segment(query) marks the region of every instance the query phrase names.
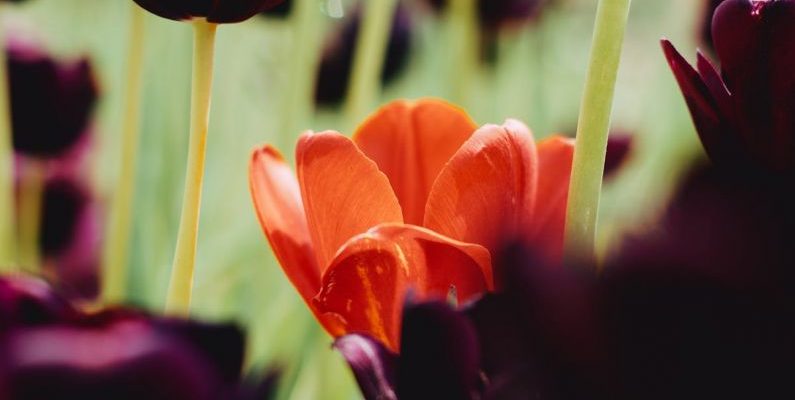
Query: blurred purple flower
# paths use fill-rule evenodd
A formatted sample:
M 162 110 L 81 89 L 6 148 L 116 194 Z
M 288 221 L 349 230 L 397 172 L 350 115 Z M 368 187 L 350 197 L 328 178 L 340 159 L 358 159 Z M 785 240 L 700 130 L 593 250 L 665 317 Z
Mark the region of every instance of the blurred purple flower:
M 697 70 L 690 66 L 666 39 L 661 41 L 665 54 L 685 97 L 699 135 L 710 158 L 717 166 L 738 170 L 764 171 L 791 177 L 795 171 L 795 73 L 795 54 L 790 50 L 795 34 L 795 0 L 726 0 L 716 10 L 712 24 L 712 30 L 715 49 L 721 64 L 720 75 L 703 55 L 698 54 Z
M 315 100 L 320 105 L 332 106 L 338 104 L 345 98 L 349 83 L 361 18 L 361 13 L 357 11 L 345 23 L 341 30 L 326 43 L 318 73 L 315 92 Z M 381 75 L 382 83 L 387 84 L 393 81 L 402 71 L 406 66 L 411 48 L 413 24 L 408 9 L 402 5 L 398 5 L 394 18 Z
M 477 4 L 479 24 L 486 29 L 497 29 L 508 25 L 521 23 L 536 17 L 547 0 L 478 0 Z M 445 8 L 451 0 L 427 0 L 430 5 L 437 11 Z
M 69 303 L 52 293 L 48 284 L 37 278 L 22 276 L 0 276 L 0 338 L 10 329 L 21 326 L 33 326 L 47 324 L 72 318 L 76 313 Z
M 197 0 L 133 0 L 140 6 L 150 12 L 164 18 L 175 20 L 188 20 L 194 18 L 204 18 L 213 23 L 231 23 L 240 22 L 250 18 L 258 13 L 278 5 L 284 0 L 227 0 L 219 1 Z
M 155 317 L 131 309 L 108 309 L 88 314 L 77 311 L 51 291 L 44 281 L 22 277 L 0 277 L 0 368 L 0 398 L 31 399 L 65 398 L 112 399 L 252 399 L 256 396 L 272 395 L 277 374 L 268 374 L 268 378 L 247 387 L 240 385 L 244 340 L 242 332 L 233 325 L 212 325 L 177 319 Z
M 604 169 L 604 179 L 608 180 L 618 173 L 630 157 L 634 147 L 634 136 L 628 133 L 611 131 L 608 139 Z
M 89 62 L 85 59 L 72 64 L 59 63 L 32 46 L 13 43 L 8 48 L 8 69 L 10 101 L 14 150 L 19 153 L 30 157 L 49 158 L 60 156 L 74 148 L 88 130 L 90 117 L 97 98 L 97 89 Z
M 54 177 L 46 183 L 43 195 L 40 246 L 40 251 L 45 260 L 45 265 L 53 267 L 53 274 L 59 290 L 71 297 L 91 299 L 97 295 L 99 283 L 100 226 L 98 206 L 89 191 L 73 178 L 63 177 Z

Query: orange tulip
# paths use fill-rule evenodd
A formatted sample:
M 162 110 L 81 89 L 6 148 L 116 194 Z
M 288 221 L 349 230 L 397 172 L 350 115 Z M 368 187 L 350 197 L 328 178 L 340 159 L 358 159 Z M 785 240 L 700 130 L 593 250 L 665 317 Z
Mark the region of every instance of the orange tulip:
M 573 142 L 558 136 L 536 143 L 527 127 L 511 119 L 501 126 L 487 125 L 479 129 L 463 111 L 438 100 L 422 100 L 415 102 L 397 101 L 383 107 L 359 128 L 352 140 L 336 132 L 303 133 L 296 148 L 297 179 L 277 150 L 267 145 L 254 151 L 250 165 L 250 186 L 259 221 L 284 271 L 323 326 L 334 336 L 355 332 L 369 334 L 394 350 L 398 348 L 402 304 L 409 289 L 418 299 L 445 298 L 453 287 L 459 301 L 466 302 L 495 287 L 490 256 L 504 241 L 520 239 L 541 250 L 547 257 L 560 258 Z

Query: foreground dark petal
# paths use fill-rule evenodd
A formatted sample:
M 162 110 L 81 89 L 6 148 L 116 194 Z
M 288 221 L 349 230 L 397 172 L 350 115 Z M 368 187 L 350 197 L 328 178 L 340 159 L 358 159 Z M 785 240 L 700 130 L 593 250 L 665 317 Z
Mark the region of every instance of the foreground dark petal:
M 57 157 L 72 148 L 88 130 L 89 120 L 98 95 L 91 66 L 86 59 L 73 64 L 63 64 L 49 58 L 37 49 L 19 45 L 12 45 L 8 51 L 9 94 L 11 106 L 14 149 L 23 154 L 36 157 Z
M 482 384 L 479 373 L 480 354 L 475 329 L 463 314 L 456 312 L 446 304 L 433 302 L 407 306 L 404 311 L 401 342 L 400 362 L 398 366 L 397 385 L 398 397 L 402 399 L 436 398 L 453 399 L 473 399 L 478 397 Z
M 787 372 L 795 369 L 795 309 L 774 295 L 748 287 L 736 287 L 675 264 L 612 267 L 604 278 L 602 303 L 612 359 L 616 364 L 624 398 L 662 399 L 681 398 L 790 398 L 795 393 Z
M 516 246 L 508 249 L 500 256 L 496 267 L 506 284 L 502 292 L 488 295 L 470 307 L 467 314 L 476 326 L 482 355 L 482 368 L 487 378 L 486 397 L 491 399 L 536 397 L 544 399 L 603 398 L 607 392 L 610 371 L 604 360 L 610 360 L 602 346 L 603 342 L 598 321 L 596 302 L 595 277 L 577 270 L 545 265 L 523 248 Z
M 139 5 L 148 11 L 161 17 L 174 20 L 188 20 L 194 18 L 206 18 L 209 22 L 218 23 L 231 23 L 244 21 L 261 12 L 280 4 L 284 0 L 226 0 L 222 1 L 202 0 L 133 0 Z
M 242 332 L 231 326 L 212 326 L 195 323 L 153 319 L 134 311 L 112 310 L 70 322 L 34 327 L 24 327 L 11 330 L 0 340 L 0 347 L 4 356 L 0 363 L 0 397 L 27 399 L 61 398 L 118 399 L 213 399 L 229 397 L 236 389 L 223 381 L 231 377 L 240 367 L 236 366 L 230 370 L 229 360 L 242 360 Z
M 0 337 L 5 332 L 15 327 L 43 325 L 73 318 L 76 312 L 68 303 L 54 294 L 47 283 L 37 278 L 18 276 L 0 276 Z
M 365 399 L 370 400 L 390 400 L 397 399 L 394 389 L 395 383 L 396 365 L 398 361 L 397 355 L 393 354 L 381 343 L 365 335 L 350 334 L 335 340 L 334 346 L 343 356 L 350 366 Z

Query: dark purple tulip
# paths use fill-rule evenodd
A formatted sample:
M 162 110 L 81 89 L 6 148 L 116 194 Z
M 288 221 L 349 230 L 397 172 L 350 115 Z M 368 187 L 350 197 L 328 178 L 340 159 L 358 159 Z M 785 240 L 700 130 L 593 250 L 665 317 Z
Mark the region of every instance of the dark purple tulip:
M 54 294 L 47 283 L 37 278 L 21 276 L 0 276 L 0 337 L 9 330 L 20 326 L 32 326 L 48 324 L 72 318 L 77 312 L 64 300 Z
M 482 389 L 482 382 L 479 373 L 479 355 L 477 339 L 472 325 L 463 314 L 457 312 L 444 303 L 430 302 L 407 305 L 404 311 L 400 355 L 392 354 L 380 343 L 366 336 L 354 334 L 345 336 L 337 340 L 334 346 L 346 359 L 351 366 L 365 398 L 369 400 L 384 399 L 478 399 Z
M 478 0 L 477 4 L 479 24 L 483 27 L 489 29 L 494 29 L 528 20 L 536 16 L 544 4 L 548 0 Z M 428 0 L 428 2 L 434 9 L 439 10 L 444 9 L 448 4 L 450 0 Z
M 259 13 L 278 5 L 284 0 L 224 0 L 220 1 L 200 0 L 133 0 L 140 6 L 150 12 L 164 18 L 175 20 L 189 20 L 193 18 L 204 18 L 213 23 L 232 23 L 244 21 Z
M 9 88 L 14 149 L 19 153 L 33 157 L 56 157 L 72 149 L 89 129 L 88 125 L 97 96 L 97 89 L 90 64 L 85 59 L 72 64 L 59 63 L 32 47 L 12 44 L 8 51 L 8 64 Z
M 662 41 L 664 52 L 684 94 L 697 130 L 707 152 L 714 163 L 721 167 L 746 171 L 750 170 L 789 176 L 795 173 L 795 73 L 795 54 L 792 50 L 792 43 L 795 38 L 795 0 L 762 1 L 740 0 L 726 0 L 716 10 L 712 24 L 713 41 L 721 66 L 720 75 L 703 55 L 698 55 L 697 69 L 692 68 L 667 40 Z
M 326 44 L 321 61 L 316 82 L 315 99 L 319 105 L 333 106 L 339 104 L 345 97 L 349 84 L 361 17 L 360 13 L 356 12 L 345 24 L 339 33 Z M 387 84 L 393 81 L 406 66 L 411 47 L 412 35 L 412 23 L 410 15 L 405 6 L 399 5 L 395 13 L 381 76 L 382 83 Z
M 70 297 L 94 298 L 98 291 L 98 276 L 100 241 L 99 214 L 94 200 L 87 189 L 73 179 L 62 177 L 50 179 L 46 184 L 43 197 L 41 225 L 40 250 L 48 265 L 53 266 L 58 288 Z
M 22 327 L 9 331 L 0 340 L 0 346 L 3 356 L 0 362 L 0 397 L 22 399 L 72 398 L 94 399 L 209 399 L 229 398 L 235 394 L 243 357 L 243 335 L 236 327 L 225 325 L 207 325 L 191 322 L 154 318 L 131 311 L 112 310 L 73 321 L 35 327 Z

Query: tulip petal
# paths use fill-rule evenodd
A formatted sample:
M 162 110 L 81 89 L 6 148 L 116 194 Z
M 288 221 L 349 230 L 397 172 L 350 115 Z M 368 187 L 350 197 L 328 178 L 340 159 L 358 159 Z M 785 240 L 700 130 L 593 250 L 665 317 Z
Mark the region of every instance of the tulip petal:
M 396 365 L 398 361 L 397 356 L 384 347 L 381 343 L 365 335 L 352 334 L 341 337 L 335 341 L 334 348 L 339 351 L 349 364 L 365 399 L 370 400 L 396 400 L 397 397 L 394 390 L 395 384 Z
M 276 256 L 291 283 L 295 286 L 302 298 L 307 302 L 319 292 L 321 272 L 314 257 L 314 251 L 307 223 L 298 182 L 295 176 L 278 151 L 268 145 L 254 151 L 249 166 L 250 189 L 258 218 Z
M 313 301 L 319 312 L 337 316 L 347 333 L 365 333 L 380 341 L 393 351 L 398 349 L 401 312 L 404 299 L 409 291 L 421 299 L 445 299 L 454 287 L 460 302 L 470 301 L 492 287 L 490 255 L 482 246 L 458 242 L 418 226 L 395 224 L 384 224 L 352 239 L 341 250 L 323 277 L 321 291 Z
M 717 106 L 707 86 L 698 73 L 681 55 L 668 40 L 662 40 L 661 44 L 667 60 L 674 74 L 687 103 L 690 113 L 699 136 L 710 158 L 714 161 L 730 159 L 736 147 L 732 142 L 732 137 L 725 132 Z
M 359 148 L 371 159 L 375 161 L 381 171 L 387 175 L 402 207 L 405 222 L 417 225 L 422 223 L 427 199 L 434 181 L 445 164 L 475 131 L 477 127 L 465 112 L 443 101 L 426 99 L 415 102 L 397 101 L 383 107 L 360 127 L 354 136 L 354 140 Z
M 381 223 L 402 222 L 401 208 L 386 176 L 378 170 L 377 166 L 360 151 L 350 139 L 338 133 L 329 131 L 318 133 L 307 132 L 300 137 L 296 151 L 298 174 L 309 230 L 319 266 L 324 269 L 328 266 L 341 246 L 351 238 Z
M 509 119 L 503 126 L 487 125 L 478 130 L 459 150 L 440 173 L 430 193 L 426 209 L 424 226 L 442 234 L 466 242 L 480 244 L 492 251 L 497 250 L 505 240 L 513 240 L 520 234 L 519 229 L 533 218 L 534 203 L 538 170 L 538 159 L 533 138 L 528 128 L 520 122 Z
M 716 51 L 721 61 L 723 77 L 732 95 L 738 102 L 738 108 L 745 119 L 742 129 L 743 136 L 758 160 L 777 168 L 786 168 L 795 165 L 795 137 L 792 133 L 792 128 L 795 124 L 795 115 L 791 112 L 795 107 L 795 73 L 795 54 L 792 50 L 792 43 L 795 38 L 795 1 L 725 1 L 715 12 L 712 28 Z
M 533 248 L 548 261 L 559 261 L 562 257 L 566 212 L 574 149 L 574 140 L 559 136 L 554 136 L 538 142 L 538 168 L 539 168 L 536 204 L 533 221 L 528 226 L 529 230 L 527 245 Z

